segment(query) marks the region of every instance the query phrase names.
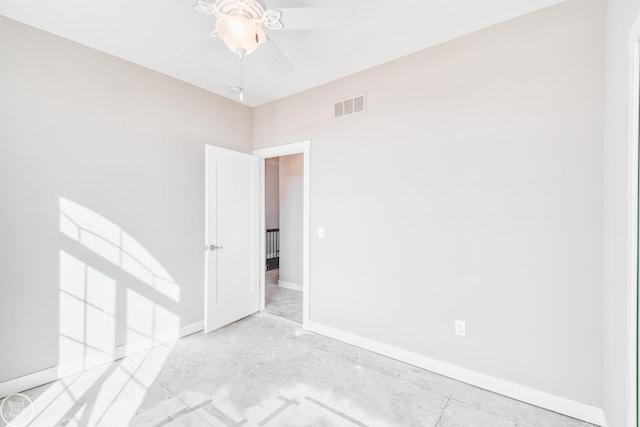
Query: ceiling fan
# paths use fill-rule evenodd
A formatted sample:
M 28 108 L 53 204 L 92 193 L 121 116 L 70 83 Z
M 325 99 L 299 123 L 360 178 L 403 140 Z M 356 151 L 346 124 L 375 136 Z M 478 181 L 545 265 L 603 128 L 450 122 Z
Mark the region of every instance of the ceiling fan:
M 222 40 L 226 46 L 242 60 L 244 56 L 252 53 L 260 47 L 261 51 L 261 56 L 274 71 L 287 74 L 293 71 L 293 66 L 264 31 L 295 30 L 310 30 L 339 29 L 349 27 L 354 18 L 353 9 L 346 7 L 314 7 L 266 8 L 262 0 L 198 0 L 193 9 L 201 13 L 215 16 L 215 28 L 204 37 L 210 36 Z M 230 86 L 231 91 L 243 98 L 242 82 L 240 86 Z M 178 54 L 190 47 L 201 38 L 190 43 L 178 52 Z

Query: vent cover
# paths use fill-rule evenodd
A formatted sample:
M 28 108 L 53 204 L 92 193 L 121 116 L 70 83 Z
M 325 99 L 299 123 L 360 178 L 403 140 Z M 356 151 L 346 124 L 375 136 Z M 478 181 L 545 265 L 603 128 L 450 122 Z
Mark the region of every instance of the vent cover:
M 338 118 L 350 115 L 359 114 L 366 112 L 366 93 L 362 93 L 353 97 L 343 99 L 336 102 L 334 106 L 334 117 Z

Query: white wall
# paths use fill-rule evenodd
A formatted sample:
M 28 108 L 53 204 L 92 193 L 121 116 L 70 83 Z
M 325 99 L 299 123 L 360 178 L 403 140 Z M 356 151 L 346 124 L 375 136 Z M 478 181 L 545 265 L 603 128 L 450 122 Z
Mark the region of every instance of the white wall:
M 275 229 L 279 228 L 279 208 L 280 204 L 279 191 L 279 158 L 265 159 L 265 224 L 267 229 Z
M 252 148 L 252 109 L 160 74 L 7 19 L 0 16 L 0 237 L 0 325 L 0 382 L 66 362 L 90 343 L 107 350 L 137 340 L 151 342 L 144 335 L 157 335 L 165 328 L 188 325 L 203 319 L 204 221 L 204 144 L 212 144 L 247 152 Z M 104 322 L 102 310 L 115 307 L 116 321 Z M 70 216 L 85 229 L 80 230 L 64 216 Z M 63 360 L 58 360 L 61 347 L 66 348 Z
M 310 284 L 312 321 L 499 378 L 598 407 L 602 405 L 602 185 L 604 3 L 599 0 L 571 0 L 256 109 L 254 115 L 254 144 L 257 149 L 311 138 L 311 247 Z M 333 101 L 367 91 L 368 113 L 334 121 Z M 467 338 L 454 336 L 454 319 L 467 321 Z M 325 240 L 315 238 L 318 225 L 326 227 Z
M 280 255 L 279 280 L 302 286 L 302 269 L 303 259 L 302 255 L 303 199 L 303 154 L 296 154 L 280 157 L 279 170 L 280 174 L 279 179 L 280 187 L 279 191 L 280 199 Z
M 607 68 L 604 203 L 599 175 L 601 21 L 600 1 L 571 1 L 257 109 L 255 149 L 313 137 L 312 200 L 312 237 L 318 224 L 327 227 L 326 241 L 312 240 L 312 283 L 324 286 L 315 299 L 312 319 L 477 370 L 596 405 L 603 403 L 611 427 L 624 426 L 627 408 L 628 357 L 626 319 L 627 180 L 628 32 L 640 8 L 640 0 L 607 0 Z M 251 110 L 167 77 L 0 17 L 0 193 L 3 201 L 0 207 L 0 324 L 0 342 L 10 343 L 11 351 L 0 353 L 0 382 L 58 364 L 61 258 L 70 256 L 117 283 L 116 317 L 126 318 L 127 288 L 177 314 L 181 326 L 202 320 L 203 144 L 208 143 L 243 151 L 251 149 Z M 179 286 L 179 302 L 165 298 L 131 275 L 60 231 L 61 197 L 101 215 L 147 249 Z M 330 117 L 332 100 L 368 90 L 369 114 L 335 122 Z M 601 343 L 598 246 L 601 238 L 595 228 L 604 205 L 604 337 Z M 453 317 L 468 320 L 469 336 L 462 341 L 451 336 Z M 348 317 L 347 301 L 364 293 L 368 303 Z M 127 342 L 126 321 L 118 321 L 116 344 Z M 332 314 L 328 302 L 332 291 L 341 297 Z M 603 353 L 604 398 L 598 391 Z M 272 122 L 277 114 L 288 114 L 291 119 Z
M 640 0 L 607 0 L 606 67 L 606 125 L 604 159 L 605 194 L 604 207 L 604 290 L 603 294 L 604 314 L 604 406 L 610 427 L 632 426 L 626 422 L 631 409 L 629 403 L 629 386 L 633 384 L 632 374 L 629 370 L 629 365 L 634 362 L 629 354 L 628 305 L 628 260 L 627 255 L 629 231 L 628 226 L 628 208 L 629 104 L 631 91 L 630 80 L 630 31 L 633 23 L 640 12 Z

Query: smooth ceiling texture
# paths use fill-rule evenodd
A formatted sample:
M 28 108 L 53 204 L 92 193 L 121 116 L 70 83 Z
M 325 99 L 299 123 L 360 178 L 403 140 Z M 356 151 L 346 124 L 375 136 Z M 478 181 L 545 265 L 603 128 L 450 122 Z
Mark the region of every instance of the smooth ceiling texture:
M 372 0 L 267 0 L 267 8 L 317 6 L 344 6 L 353 8 L 355 19 L 351 27 L 345 30 L 321 31 L 268 31 L 268 35 L 296 69 L 287 75 L 274 72 L 260 56 L 260 49 L 245 59 L 244 69 L 245 105 L 256 106 L 317 86 L 520 15 L 558 3 L 563 0 L 399 0 L 390 1 Z M 238 97 L 229 92 L 228 86 L 240 83 L 240 61 L 218 39 L 212 39 L 205 50 L 194 48 L 175 56 L 182 48 L 210 31 L 214 25 L 213 17 L 197 13 L 192 7 L 196 0 L 113 0 L 100 2 L 83 0 L 3 0 L 0 4 L 0 14 L 176 78 L 233 99 Z

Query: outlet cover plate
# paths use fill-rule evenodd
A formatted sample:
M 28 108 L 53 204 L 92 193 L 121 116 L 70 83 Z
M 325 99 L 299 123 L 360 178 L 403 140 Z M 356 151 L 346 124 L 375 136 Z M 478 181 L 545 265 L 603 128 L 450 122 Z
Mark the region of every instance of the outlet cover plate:
M 455 334 L 459 336 L 466 336 L 466 322 L 461 320 L 456 320 L 455 323 Z

